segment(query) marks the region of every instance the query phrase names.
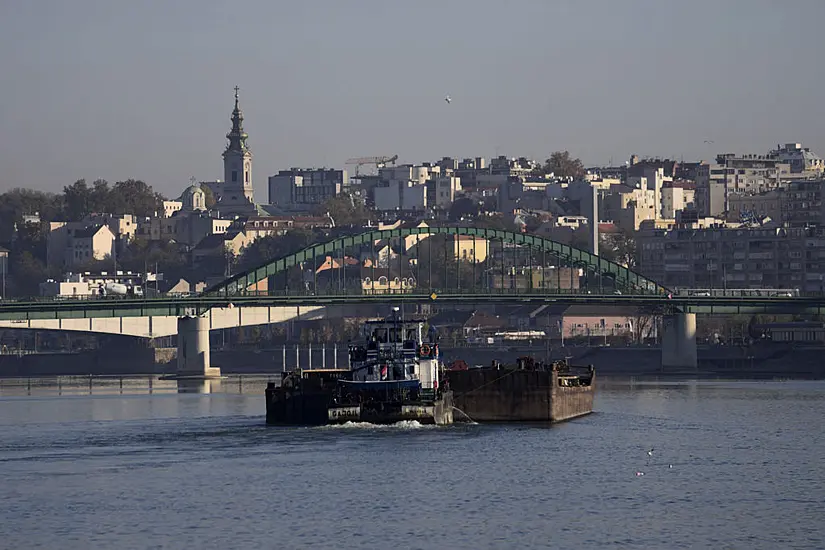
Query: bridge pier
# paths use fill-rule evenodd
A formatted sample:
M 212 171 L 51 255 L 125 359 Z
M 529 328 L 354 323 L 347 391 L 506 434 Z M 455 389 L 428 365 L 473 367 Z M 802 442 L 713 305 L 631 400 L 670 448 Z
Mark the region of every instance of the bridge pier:
M 677 313 L 670 315 L 665 315 L 663 319 L 662 360 L 662 369 L 697 369 L 696 324 L 696 313 Z
M 177 321 L 178 336 L 177 355 L 177 370 L 176 375 L 180 377 L 199 378 L 211 378 L 220 377 L 220 368 L 210 367 L 209 319 L 205 317 L 180 317 Z

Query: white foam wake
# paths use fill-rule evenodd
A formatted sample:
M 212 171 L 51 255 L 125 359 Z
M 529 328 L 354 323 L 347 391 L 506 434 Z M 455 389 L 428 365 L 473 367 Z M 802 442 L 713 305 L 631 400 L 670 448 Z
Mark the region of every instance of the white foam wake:
M 367 422 L 355 422 L 349 421 L 342 424 L 321 426 L 320 429 L 343 429 L 366 430 L 397 430 L 401 431 L 434 428 L 437 426 L 430 424 L 425 425 L 416 420 L 405 420 L 390 424 L 375 424 Z

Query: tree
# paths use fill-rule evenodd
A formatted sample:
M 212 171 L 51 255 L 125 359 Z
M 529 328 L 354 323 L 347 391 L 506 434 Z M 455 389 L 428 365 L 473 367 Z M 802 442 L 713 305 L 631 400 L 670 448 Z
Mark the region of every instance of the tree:
M 63 193 L 65 208 L 64 215 L 71 221 L 77 221 L 94 212 L 103 212 L 117 215 L 132 214 L 141 217 L 153 216 L 162 209 L 163 196 L 153 191 L 152 187 L 140 180 L 129 179 L 124 181 L 118 182 L 111 188 L 106 180 L 96 180 L 91 188 L 87 185 L 85 180 L 81 179 L 70 186 L 66 186 Z
M 109 203 L 110 213 L 117 214 L 131 214 L 141 217 L 147 217 L 154 216 L 157 212 L 162 211 L 164 196 L 154 192 L 151 186 L 140 180 L 128 179 L 116 183 L 112 191 Z
M 638 313 L 628 318 L 631 326 L 632 341 L 637 344 L 641 344 L 653 337 L 657 334 L 658 328 L 661 324 L 661 316 L 652 312 L 639 310 Z
M 625 233 L 619 233 L 617 234 L 600 234 L 600 242 L 599 255 L 604 258 L 629 268 L 634 268 L 637 264 L 636 260 L 637 254 L 636 242 L 633 237 Z
M 201 189 L 203 190 L 205 199 L 205 206 L 208 211 L 213 208 L 217 202 L 213 190 L 207 185 L 201 185 Z
M 543 175 L 553 174 L 557 177 L 579 179 L 585 175 L 586 171 L 581 160 L 577 158 L 572 158 L 569 152 L 565 150 L 552 153 L 549 159 L 546 160 L 544 166 L 538 171 Z
M 93 186 L 89 193 L 89 210 L 92 212 L 107 212 L 110 204 L 112 192 L 107 181 L 102 179 L 99 179 L 93 182 Z
M 42 221 L 50 221 L 58 219 L 62 216 L 63 206 L 62 196 L 28 189 L 12 189 L 0 195 L 0 243 L 8 243 L 13 240 L 16 225 L 19 230 L 22 226 L 23 215 L 38 213 Z
M 13 294 L 20 296 L 35 296 L 39 295 L 39 284 L 48 278 L 49 273 L 44 263 L 33 255 L 28 251 L 23 251 L 22 253 L 16 254 L 11 263 L 10 270 L 13 284 L 9 286 L 13 289 Z
M 92 211 L 90 208 L 92 191 L 86 183 L 85 179 L 81 179 L 69 186 L 65 186 L 63 192 L 65 203 L 65 214 L 69 221 L 79 221 Z
M 238 266 L 240 270 L 252 269 L 269 261 L 277 259 L 299 251 L 307 247 L 315 241 L 313 232 L 301 229 L 294 229 L 283 235 L 271 235 L 259 238 L 243 249 L 240 255 Z
M 333 197 L 329 198 L 316 209 L 316 214 L 321 216 L 328 215 L 332 218 L 336 226 L 344 226 L 349 225 L 364 226 L 370 218 L 369 212 L 360 201 L 356 200 L 354 196 L 348 193 L 343 193 Z
M 458 221 L 465 217 L 474 218 L 478 216 L 479 210 L 478 204 L 472 199 L 466 197 L 462 197 L 455 200 L 451 206 L 448 215 L 449 221 Z
M 156 270 L 164 274 L 166 280 L 184 277 L 191 282 L 202 279 L 202 273 L 193 273 L 189 264 L 187 254 L 180 245 L 174 242 L 152 242 L 139 238 L 135 238 L 129 242 L 127 246 L 118 258 L 118 264 L 122 269 L 140 272 L 145 270 L 150 271 Z

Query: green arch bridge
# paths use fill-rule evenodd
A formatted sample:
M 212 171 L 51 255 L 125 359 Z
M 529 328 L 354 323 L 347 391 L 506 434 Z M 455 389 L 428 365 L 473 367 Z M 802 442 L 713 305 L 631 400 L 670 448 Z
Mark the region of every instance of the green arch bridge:
M 603 293 L 608 290 L 617 295 L 666 296 L 667 289 L 623 266 L 580 249 L 538 236 L 502 230 L 461 226 L 453 227 L 432 227 L 422 226 L 367 231 L 357 235 L 340 237 L 305 249 L 237 274 L 205 291 L 205 296 L 239 296 L 262 293 L 285 296 L 316 295 L 440 295 L 490 295 Z M 303 280 L 288 275 L 297 269 L 304 274 Z M 265 290 L 258 287 L 262 281 L 268 281 Z
M 441 303 L 508 303 L 625 305 L 664 315 L 663 366 L 696 367 L 695 313 L 774 313 L 825 314 L 825 296 L 673 296 L 665 287 L 621 265 L 579 249 L 538 236 L 495 229 L 462 226 L 436 227 L 420 226 L 369 230 L 359 234 L 340 237 L 267 262 L 231 277 L 193 297 L 90 297 L 86 299 L 40 299 L 0 302 L 0 321 L 15 323 L 49 320 L 140 317 L 177 317 L 178 347 L 178 372 L 183 375 L 210 375 L 208 335 L 209 327 L 202 315 L 214 308 L 233 308 L 371 303 L 384 304 L 436 302 Z

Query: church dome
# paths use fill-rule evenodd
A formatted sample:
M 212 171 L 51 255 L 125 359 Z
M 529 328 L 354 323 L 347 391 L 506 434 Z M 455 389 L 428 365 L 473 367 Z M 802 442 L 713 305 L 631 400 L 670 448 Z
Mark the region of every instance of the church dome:
M 197 184 L 193 184 L 186 188 L 179 199 L 182 203 L 183 210 L 189 211 L 200 210 L 206 210 L 206 195 L 202 188 Z

